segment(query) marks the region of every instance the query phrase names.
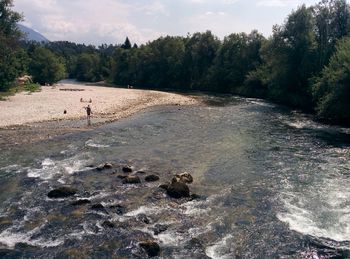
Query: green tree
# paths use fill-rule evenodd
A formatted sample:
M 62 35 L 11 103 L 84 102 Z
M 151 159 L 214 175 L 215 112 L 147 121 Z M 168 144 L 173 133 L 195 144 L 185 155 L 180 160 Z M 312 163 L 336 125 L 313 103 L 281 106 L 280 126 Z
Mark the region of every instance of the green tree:
M 20 50 L 19 46 L 19 42 L 21 35 L 17 27 L 17 23 L 21 20 L 21 15 L 13 11 L 12 10 L 13 4 L 13 0 L 0 0 L 0 92 L 8 89 L 19 75 L 24 72 L 20 61 L 25 57 Z
M 329 65 L 323 70 L 321 75 L 313 86 L 313 95 L 317 105 L 316 110 L 319 118 L 327 121 L 342 124 L 350 125 L 350 48 L 350 38 L 346 37 L 338 42 L 335 54 L 331 57 Z
M 258 70 L 257 75 L 261 76 L 261 82 L 267 86 L 268 90 L 268 97 L 275 101 L 280 102 L 300 108 L 311 109 L 311 93 L 309 83 L 309 79 L 314 75 L 315 67 L 314 63 L 316 46 L 314 28 L 314 21 L 311 10 L 303 5 L 289 16 L 286 22 L 283 26 L 275 26 L 273 32 L 273 36 L 262 46 L 261 53 L 263 64 Z
M 121 48 L 126 49 L 131 49 L 132 47 L 131 43 L 128 37 L 126 37 L 126 39 L 124 43 L 124 44 L 121 45 Z
M 234 92 L 236 93 L 243 90 L 242 86 L 248 73 L 257 67 L 260 63 L 260 55 L 259 53 L 264 37 L 255 30 L 248 35 L 246 33 L 232 34 L 224 38 L 224 40 L 218 51 L 210 72 L 211 76 L 210 81 L 211 90 L 223 92 Z
M 196 33 L 191 36 L 190 35 L 186 38 L 185 43 L 185 49 L 184 66 L 186 67 L 186 71 L 185 78 L 191 89 L 201 89 L 208 88 L 207 80 L 208 78 L 209 70 L 213 64 L 215 57 L 220 45 L 220 40 L 209 31 L 203 33 Z
M 29 69 L 30 73 L 33 77 L 34 82 L 36 82 L 42 85 L 47 84 L 53 84 L 66 77 L 65 70 L 64 65 L 57 56 L 48 49 L 43 47 L 37 47 L 32 54 L 31 61 L 29 65 Z
M 83 53 L 78 57 L 76 69 L 76 76 L 77 80 L 81 81 L 94 82 L 100 81 L 102 78 L 100 68 L 101 70 L 100 62 L 100 58 L 98 54 L 93 54 Z

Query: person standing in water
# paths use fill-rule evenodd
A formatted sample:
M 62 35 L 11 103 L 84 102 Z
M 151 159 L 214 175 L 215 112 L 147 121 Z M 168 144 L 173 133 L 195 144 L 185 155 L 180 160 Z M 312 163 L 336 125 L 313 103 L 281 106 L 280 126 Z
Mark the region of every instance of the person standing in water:
M 89 104 L 87 107 L 85 107 L 87 114 L 87 123 L 89 127 L 91 124 L 91 118 L 92 110 Z

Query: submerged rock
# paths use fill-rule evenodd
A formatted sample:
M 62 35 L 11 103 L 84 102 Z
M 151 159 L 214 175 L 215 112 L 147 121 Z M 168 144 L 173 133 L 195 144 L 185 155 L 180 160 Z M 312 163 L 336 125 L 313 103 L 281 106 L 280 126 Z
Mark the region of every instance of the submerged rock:
M 115 224 L 110 221 L 107 220 L 102 223 L 102 227 L 107 228 L 115 228 Z
M 178 199 L 181 198 L 185 197 L 189 197 L 190 196 L 190 192 L 189 188 L 185 183 L 181 182 L 174 182 L 170 184 L 167 190 L 167 193 L 170 197 Z
M 158 235 L 163 232 L 165 232 L 168 228 L 168 226 L 159 224 L 156 224 L 153 229 L 154 233 L 154 235 Z
M 150 220 L 148 218 L 145 214 L 138 214 L 136 218 L 137 220 L 146 224 L 150 224 Z
M 123 184 L 137 184 L 141 183 L 141 181 L 139 177 L 137 176 L 127 176 L 127 177 L 123 179 Z
M 70 187 L 65 186 L 52 190 L 48 193 L 48 197 L 51 198 L 63 198 L 75 195 L 77 193 L 77 189 Z
M 149 175 L 145 177 L 145 181 L 150 182 L 154 182 L 159 180 L 160 179 L 159 176 L 155 175 Z
M 157 242 L 151 241 L 145 241 L 147 242 L 143 242 L 139 243 L 139 246 L 143 249 L 145 250 L 149 257 L 154 257 L 159 255 L 160 253 L 160 247 Z
M 98 203 L 99 204 L 94 204 L 90 207 L 92 210 L 104 212 L 108 213 L 107 212 L 105 208 L 102 204 Z
M 123 215 L 126 211 L 126 208 L 124 206 L 120 205 L 113 205 L 109 206 L 109 209 L 113 212 L 119 215 Z
M 124 166 L 123 168 L 122 166 L 122 171 L 125 173 L 131 173 L 132 172 L 132 168 L 129 166 Z
M 71 205 L 76 206 L 84 205 L 92 203 L 90 202 L 92 201 L 85 199 L 79 199 L 79 200 L 72 202 Z
M 142 171 L 137 171 L 136 174 L 140 174 L 143 175 L 147 173 L 143 171 Z

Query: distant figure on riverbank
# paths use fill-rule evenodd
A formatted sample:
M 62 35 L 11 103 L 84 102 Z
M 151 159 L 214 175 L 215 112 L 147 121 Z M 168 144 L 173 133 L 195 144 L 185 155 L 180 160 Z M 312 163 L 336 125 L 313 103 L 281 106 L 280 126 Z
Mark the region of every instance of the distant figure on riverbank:
M 87 125 L 90 126 L 91 124 L 91 118 L 92 110 L 89 104 L 87 107 L 83 107 L 86 109 L 87 117 Z
M 80 102 L 83 102 L 83 98 L 80 98 Z

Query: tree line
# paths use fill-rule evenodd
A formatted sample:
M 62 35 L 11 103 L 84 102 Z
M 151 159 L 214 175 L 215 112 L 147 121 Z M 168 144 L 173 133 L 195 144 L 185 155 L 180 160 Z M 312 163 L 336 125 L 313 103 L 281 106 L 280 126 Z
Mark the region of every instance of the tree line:
M 193 90 L 238 94 L 246 96 L 263 98 L 315 113 L 319 119 L 329 122 L 350 125 L 350 8 L 345 0 L 324 0 L 311 7 L 301 6 L 292 12 L 281 25 L 274 25 L 271 37 L 266 38 L 256 30 L 249 33 L 234 33 L 221 40 L 209 31 L 180 37 L 166 36 L 139 46 L 132 45 L 128 37 L 123 44 L 94 46 L 89 46 L 69 42 L 29 43 L 19 41 L 20 37 L 15 25 L 20 20 L 20 16 L 11 10 L 12 0 L 1 0 L 0 15 L 0 91 L 7 89 L 19 74 L 30 73 L 36 82 L 51 84 L 65 77 L 74 78 L 81 81 L 95 82 L 105 80 L 116 85 L 133 85 L 140 88 L 175 89 L 186 91 Z

